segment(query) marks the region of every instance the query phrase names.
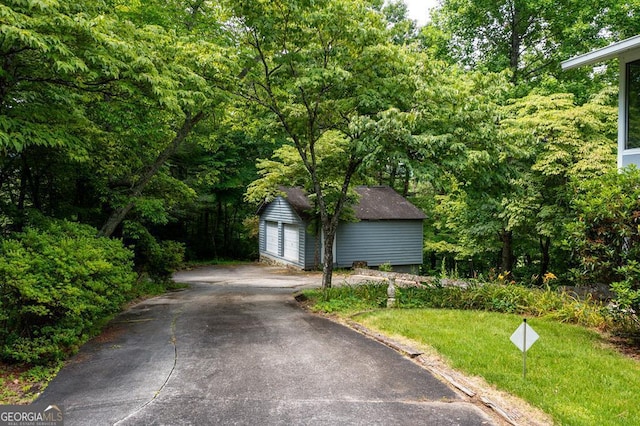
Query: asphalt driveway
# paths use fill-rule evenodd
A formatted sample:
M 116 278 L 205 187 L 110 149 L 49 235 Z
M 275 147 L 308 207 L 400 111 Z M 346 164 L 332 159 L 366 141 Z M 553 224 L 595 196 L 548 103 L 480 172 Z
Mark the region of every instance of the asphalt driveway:
M 363 424 L 481 425 L 494 423 L 483 411 L 462 399 L 450 388 L 414 363 L 390 349 L 347 328 L 299 309 L 291 295 L 298 288 L 320 285 L 320 275 L 300 274 L 277 268 L 258 265 L 212 267 L 176 274 L 175 280 L 191 284 L 186 290 L 151 299 L 136 305 L 115 319 L 103 334 L 86 345 L 51 383 L 37 402 L 62 405 L 65 411 L 65 425 L 111 425 L 316 424 L 320 425 Z

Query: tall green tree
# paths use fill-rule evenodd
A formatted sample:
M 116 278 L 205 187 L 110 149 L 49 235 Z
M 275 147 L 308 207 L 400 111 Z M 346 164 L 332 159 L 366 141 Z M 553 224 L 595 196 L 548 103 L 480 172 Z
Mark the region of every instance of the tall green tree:
M 538 240 L 539 260 L 538 282 L 542 284 L 542 278 L 549 270 L 552 246 L 560 246 L 565 237 L 566 224 L 574 216 L 571 203 L 573 197 L 572 186 L 582 181 L 591 179 L 615 169 L 617 117 L 614 98 L 610 90 L 581 105 L 576 105 L 574 96 L 569 94 L 531 95 L 515 101 L 505 108 L 506 116 L 501 125 L 507 139 L 516 146 L 521 155 L 514 159 L 518 163 L 519 173 L 510 183 L 514 189 L 511 197 L 504 199 L 502 216 L 506 218 L 510 228 L 518 231 L 523 237 Z
M 135 28 L 99 14 L 105 10 L 105 2 L 91 2 L 7 1 L 0 5 L 2 28 L 0 36 L 0 55 L 2 59 L 0 74 L 0 190 L 4 224 L 19 223 L 22 209 L 31 206 L 50 212 L 59 198 L 57 191 L 68 175 L 57 177 L 56 167 L 66 162 L 78 164 L 87 161 L 91 139 L 98 129 L 86 109 L 86 103 L 112 92 L 109 88 L 119 78 L 127 76 L 134 80 L 145 75 L 144 69 L 135 62 L 134 47 L 121 42 L 116 33 L 128 34 Z M 45 164 L 47 155 L 51 163 Z
M 535 95 L 493 106 L 493 114 L 485 117 L 475 115 L 478 124 L 484 121 L 485 137 L 481 137 L 474 126 L 466 125 L 465 130 L 469 138 L 452 138 L 447 144 L 455 146 L 452 141 L 458 140 L 460 144 L 456 155 L 440 155 L 445 166 L 440 173 L 444 183 L 435 208 L 435 226 L 441 235 L 453 236 L 443 241 L 436 239 L 427 243 L 427 247 L 434 251 L 441 250 L 462 260 L 475 259 L 477 265 L 484 263 L 487 268 L 494 262 L 491 253 L 500 251 L 498 268 L 503 272 L 515 272 L 518 257 L 537 276 L 540 283 L 552 264 L 566 270 L 569 254 L 561 251 L 562 242 L 566 239 L 565 226 L 575 215 L 571 202 L 574 194 L 571 189 L 573 184 L 602 174 L 615 167 L 615 146 L 616 116 L 610 90 L 582 105 L 576 105 L 574 96 L 569 94 Z M 475 110 L 479 106 L 467 103 L 466 107 Z M 554 252 L 559 258 L 552 259 Z M 477 87 L 472 92 L 480 93 Z
M 509 180 L 515 172 L 509 160 L 511 153 L 508 145 L 503 139 L 498 125 L 501 115 L 500 107 L 506 100 L 511 87 L 507 74 L 468 72 L 456 67 L 442 65 L 421 74 L 421 84 L 416 94 L 418 117 L 415 131 L 422 142 L 422 153 L 429 161 L 422 161 L 417 170 L 419 174 L 426 175 L 435 186 L 438 204 L 434 212 L 436 218 L 434 225 L 439 234 L 456 236 L 446 244 L 442 244 L 438 241 L 428 242 L 426 248 L 436 250 L 444 247 L 448 253 L 452 252 L 464 259 L 480 256 L 484 257 L 497 251 L 501 253 L 498 267 L 505 271 L 511 271 L 513 263 L 513 234 L 500 214 L 501 199 L 511 190 Z
M 226 16 L 219 5 L 203 1 L 133 2 L 106 0 L 97 2 L 11 1 L 0 5 L 2 26 L 0 44 L 3 59 L 0 80 L 0 227 L 4 235 L 20 229 L 29 208 L 35 208 L 49 216 L 67 218 L 94 225 L 99 235 L 124 237 L 127 243 L 135 245 L 138 267 L 149 262 L 158 265 L 167 259 L 161 252 L 177 254 L 179 246 L 157 243 L 156 237 L 174 237 L 175 221 L 189 216 L 182 213 L 200 199 L 195 191 L 204 189 L 178 173 L 176 153 L 185 142 L 198 147 L 198 153 L 210 148 L 210 133 L 223 119 L 223 105 L 230 91 L 229 85 L 238 75 L 233 49 L 226 44 Z M 241 190 L 236 189 L 235 199 L 241 200 Z M 210 161 L 211 168 L 225 163 Z M 165 274 L 167 262 L 160 267 Z M 225 229 L 241 227 L 228 225 Z
M 132 21 L 118 14 L 123 8 L 115 2 L 70 2 L 10 1 L 1 5 L 3 23 L 0 49 L 3 59 L 0 77 L 0 164 L 2 168 L 1 192 L 6 211 L 19 211 L 30 206 L 54 213 L 56 201 L 74 191 L 59 192 L 62 187 L 83 181 L 89 184 L 76 185 L 76 195 L 81 197 L 88 187 L 96 191 L 94 202 L 101 199 L 115 210 L 100 232 L 109 236 L 162 167 L 168 157 L 186 137 L 193 126 L 212 110 L 207 107 L 219 100 L 212 89 L 215 79 L 223 62 L 213 59 L 228 57 L 205 42 L 180 37 L 173 29 Z M 81 172 L 74 178 L 74 171 L 62 168 L 65 162 L 74 162 Z M 42 159 L 47 157 L 56 160 L 47 168 Z M 64 172 L 60 177 L 51 165 Z M 126 169 L 136 171 L 133 176 Z M 199 45 L 204 51 L 194 50 Z
M 378 114 L 402 103 L 406 83 L 402 81 L 405 74 L 402 50 L 390 43 L 384 17 L 366 1 L 324 0 L 311 2 L 299 0 L 277 0 L 268 2 L 238 2 L 232 6 L 237 18 L 235 29 L 244 54 L 244 73 L 239 96 L 268 112 L 268 119 L 278 126 L 272 129 L 294 147 L 307 174 L 309 191 L 314 195 L 324 234 L 323 263 L 323 287 L 330 287 L 333 268 L 333 242 L 337 226 L 346 203 L 353 178 L 378 142 L 374 129 Z M 338 166 L 330 167 L 320 159 L 318 151 L 321 141 L 334 143 L 342 152 Z
M 142 126 L 135 124 L 136 134 L 124 141 L 123 145 L 129 145 L 124 152 L 140 164 L 127 170 L 124 179 L 129 182 L 126 191 L 115 192 L 110 202 L 113 210 L 99 232 L 104 235 L 111 235 L 130 211 L 135 207 L 144 214 L 145 196 L 162 174 L 164 181 L 172 181 L 171 173 L 166 173 L 165 166 L 181 145 L 192 136 L 194 128 L 203 121 L 216 119 L 215 114 L 221 114 L 221 105 L 229 88 L 229 82 L 236 73 L 233 55 L 224 42 L 223 23 L 225 16 L 221 8 L 208 2 L 175 0 L 170 2 L 149 2 L 119 5 L 118 10 L 120 15 L 156 33 L 149 38 L 150 58 L 157 71 L 156 78 L 165 78 L 171 82 L 170 91 L 176 102 L 166 104 L 161 98 L 157 109 L 147 103 L 159 102 L 155 99 L 156 91 L 142 93 L 131 102 L 112 103 L 113 110 L 121 108 L 143 112 Z M 153 197 L 156 205 L 166 198 L 167 191 L 161 191 Z M 154 140 L 155 144 L 149 149 L 149 142 Z M 146 125 L 146 131 L 139 131 Z M 180 186 L 174 179 L 174 186 Z
M 433 25 L 437 31 L 426 29 L 425 34 L 429 40 L 446 44 L 440 50 L 457 62 L 474 68 L 498 72 L 508 69 L 512 71 L 512 81 L 527 91 L 534 85 L 551 84 L 547 79 L 550 74 L 554 80 L 567 80 L 567 73 L 563 74 L 559 68 L 560 61 L 576 54 L 584 52 L 607 43 L 606 31 L 602 31 L 602 16 L 606 14 L 612 5 L 611 0 L 599 0 L 586 3 L 576 0 L 564 0 L 552 2 L 541 0 L 444 0 L 438 10 L 433 13 Z M 585 84 L 594 84 L 582 71 L 581 78 Z M 579 74 L 570 75 L 576 81 Z

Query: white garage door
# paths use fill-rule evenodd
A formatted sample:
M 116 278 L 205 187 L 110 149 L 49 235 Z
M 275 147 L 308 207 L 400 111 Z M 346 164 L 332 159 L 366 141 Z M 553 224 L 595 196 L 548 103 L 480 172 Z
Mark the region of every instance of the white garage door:
M 273 254 L 277 255 L 279 254 L 278 247 L 278 223 L 274 222 L 266 222 L 266 251 Z
M 298 225 L 292 224 L 284 224 L 284 258 L 291 261 L 297 262 L 299 259 L 299 234 Z

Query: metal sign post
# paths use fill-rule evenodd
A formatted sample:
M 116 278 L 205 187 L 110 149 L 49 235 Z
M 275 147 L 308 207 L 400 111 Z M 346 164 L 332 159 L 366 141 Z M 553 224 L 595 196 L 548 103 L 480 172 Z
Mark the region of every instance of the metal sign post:
M 539 336 L 527 323 L 526 317 L 522 323 L 511 336 L 510 340 L 522 351 L 523 355 L 523 379 L 526 379 L 526 353 L 529 348 L 538 340 Z
M 526 355 L 527 351 L 525 349 L 523 352 L 522 350 L 523 356 L 523 380 L 526 379 Z M 523 323 L 525 324 L 525 327 L 523 327 L 523 347 L 526 348 L 526 342 L 527 342 L 526 338 L 527 330 L 526 323 L 526 319 L 523 319 Z

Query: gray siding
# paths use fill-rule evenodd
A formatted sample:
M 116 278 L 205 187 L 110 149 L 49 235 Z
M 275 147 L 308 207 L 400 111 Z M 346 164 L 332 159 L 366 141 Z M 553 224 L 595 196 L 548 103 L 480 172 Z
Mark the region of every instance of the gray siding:
M 375 267 L 388 262 L 393 266 L 414 265 L 421 265 L 423 261 L 423 243 L 422 220 L 392 220 L 366 221 L 351 223 L 340 223 L 336 237 L 336 267 L 351 267 L 354 261 L 366 261 L 369 266 Z M 259 227 L 259 248 L 261 257 L 270 259 L 304 269 L 313 269 L 320 266 L 320 238 L 309 231 L 309 224 L 302 220 L 288 202 L 283 197 L 278 197 L 261 212 Z M 294 224 L 298 226 L 298 262 L 284 259 L 284 224 Z M 276 223 L 278 230 L 278 253 L 270 253 L 266 251 L 266 222 Z
M 389 262 L 393 265 L 421 265 L 423 261 L 423 233 L 421 220 L 386 220 L 382 221 L 366 221 L 341 223 L 337 232 L 337 252 L 336 261 L 338 267 L 351 267 L 354 261 L 366 261 L 369 266 L 377 266 Z
M 295 212 L 287 201 L 281 197 L 277 197 L 274 201 L 267 206 L 260 216 L 259 231 L 259 247 L 260 255 L 277 261 L 302 268 L 306 268 L 305 259 L 305 240 L 307 235 L 305 231 L 305 224 L 299 216 Z M 284 224 L 298 224 L 299 240 L 299 253 L 297 263 L 284 258 Z M 278 254 L 270 253 L 266 253 L 266 222 L 273 222 L 278 224 L 279 235 L 278 248 L 279 246 Z

